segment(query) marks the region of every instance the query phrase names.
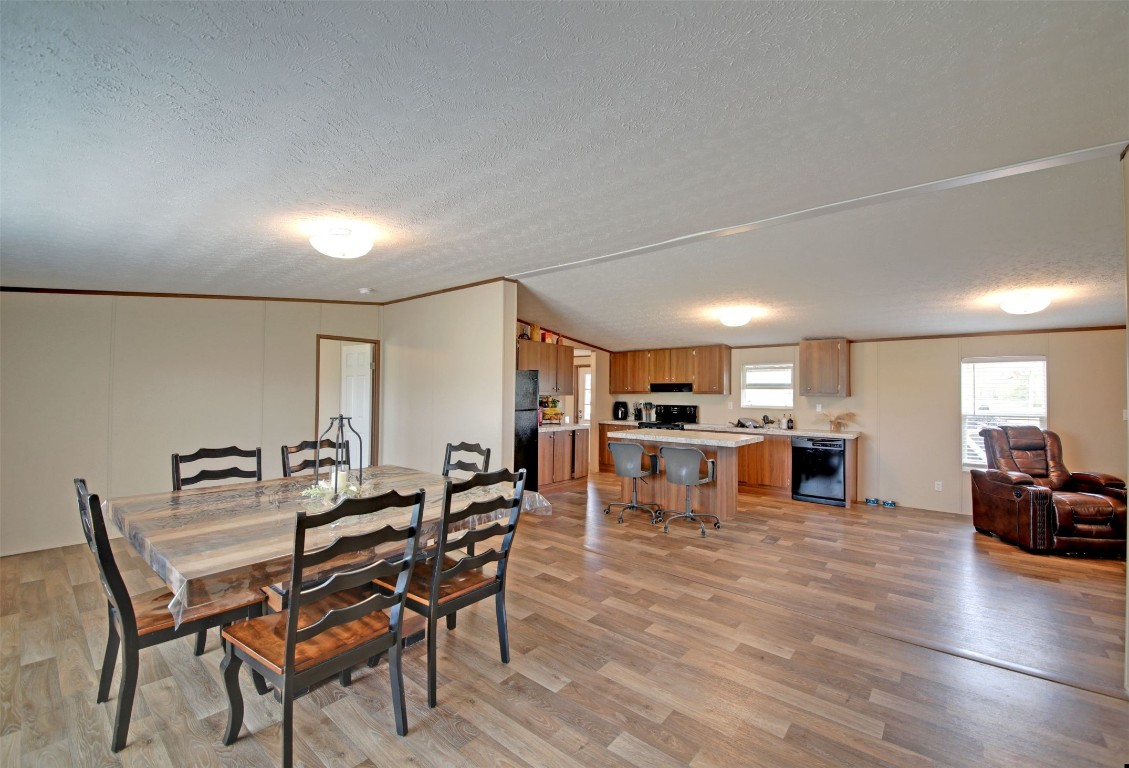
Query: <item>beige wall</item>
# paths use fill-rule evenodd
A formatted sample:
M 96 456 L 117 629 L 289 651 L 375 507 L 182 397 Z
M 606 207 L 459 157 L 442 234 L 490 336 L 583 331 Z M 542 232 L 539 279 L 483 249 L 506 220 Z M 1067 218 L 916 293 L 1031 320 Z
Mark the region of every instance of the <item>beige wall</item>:
M 341 388 L 342 342 L 335 339 L 320 339 L 321 350 L 319 361 L 318 412 L 317 411 L 318 435 L 330 425 L 329 419 L 341 413 Z
M 447 442 L 474 441 L 492 449 L 491 467 L 511 467 L 513 454 L 516 288 L 513 283 L 500 281 L 384 307 L 381 456 L 383 462 L 439 471 Z
M 817 404 L 832 413 L 854 412 L 850 429 L 860 431 L 858 497 L 872 496 L 916 508 L 971 514 L 970 478 L 960 465 L 960 361 L 962 357 L 1034 354 L 1046 356 L 1048 369 L 1048 425 L 1061 435 L 1067 467 L 1126 475 L 1127 455 L 1126 426 L 1122 418 L 1126 402 L 1126 335 L 1124 330 L 1028 334 L 859 343 L 851 345 L 852 396 L 847 398 L 810 398 L 797 396 L 793 409 L 740 409 L 739 382 L 742 365 L 757 363 L 790 362 L 798 366 L 798 346 L 732 350 L 734 392 L 728 396 L 677 394 L 622 396 L 628 400 L 700 405 L 700 420 L 705 423 L 728 423 L 739 417 L 778 417 L 791 412 L 799 428 L 822 428 L 828 423 L 816 411 Z M 610 414 L 611 395 L 601 414 Z M 936 481 L 942 482 L 942 491 L 933 490 Z
M 261 446 L 265 477 L 281 476 L 279 445 L 305 439 L 314 423 L 317 333 L 380 339 L 382 308 L 315 303 L 0 293 L 0 330 L 3 355 L 0 376 L 0 553 L 7 554 L 81 542 L 71 477 L 86 477 L 93 492 L 108 497 L 163 491 L 170 487 L 170 454 L 209 446 Z

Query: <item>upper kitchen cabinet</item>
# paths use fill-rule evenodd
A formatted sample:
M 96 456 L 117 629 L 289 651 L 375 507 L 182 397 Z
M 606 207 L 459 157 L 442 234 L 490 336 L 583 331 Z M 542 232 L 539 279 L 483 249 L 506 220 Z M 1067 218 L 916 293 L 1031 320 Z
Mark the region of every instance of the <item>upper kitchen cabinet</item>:
M 696 348 L 674 348 L 672 349 L 656 349 L 647 351 L 648 361 L 648 383 L 693 383 L 696 371 L 694 352 Z
M 627 352 L 611 353 L 609 376 L 609 391 L 613 393 L 649 393 L 650 371 L 650 361 L 647 350 L 637 350 Z
M 558 395 L 574 395 L 573 354 L 573 347 L 561 344 L 549 344 L 527 340 L 518 340 L 517 370 L 536 370 L 539 374 L 539 393 Z
M 694 393 L 711 394 L 729 394 L 731 373 L 731 348 L 724 345 L 713 345 L 693 348 L 692 353 L 695 376 L 692 381 Z
M 610 393 L 641 394 L 651 393 L 651 384 L 690 384 L 692 392 L 704 394 L 728 394 L 730 374 L 730 347 L 724 345 L 644 350 L 612 353 L 609 380 Z
M 800 347 L 799 394 L 806 396 L 819 396 L 846 397 L 850 395 L 850 342 L 844 338 L 833 338 L 829 339 L 801 340 Z

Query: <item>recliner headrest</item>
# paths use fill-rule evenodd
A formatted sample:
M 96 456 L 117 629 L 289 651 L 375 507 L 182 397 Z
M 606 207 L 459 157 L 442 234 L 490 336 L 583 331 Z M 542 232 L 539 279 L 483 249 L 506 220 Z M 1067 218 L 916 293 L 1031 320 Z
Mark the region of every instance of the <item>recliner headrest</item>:
M 1037 426 L 1000 426 L 1007 436 L 1011 450 L 1046 450 L 1046 440 L 1042 429 Z

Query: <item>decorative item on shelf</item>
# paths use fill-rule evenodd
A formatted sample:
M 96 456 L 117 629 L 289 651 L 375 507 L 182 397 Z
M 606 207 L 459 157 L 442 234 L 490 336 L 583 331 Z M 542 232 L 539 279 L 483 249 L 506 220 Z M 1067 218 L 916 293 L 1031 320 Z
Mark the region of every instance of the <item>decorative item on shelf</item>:
M 535 341 L 541 341 L 541 329 L 540 324 L 534 323 L 530 325 L 529 332 L 530 338 Z
M 346 490 L 349 484 L 350 458 L 352 454 L 348 448 L 348 438 L 345 432 L 346 427 L 356 436 L 358 464 L 363 450 L 363 440 L 358 432 L 352 427 L 351 418 L 340 415 L 330 418 L 330 424 L 317 440 L 318 444 L 336 427 L 336 431 L 332 439 L 335 444 L 334 457 L 334 462 L 331 473 L 332 477 L 328 478 L 326 487 L 331 487 L 335 497 Z M 357 485 L 363 484 L 363 468 L 358 466 Z M 320 485 L 319 466 L 315 462 L 315 486 Z
M 843 412 L 838 414 L 834 414 L 826 410 L 817 412 L 817 415 L 828 419 L 829 425 L 829 431 L 834 432 L 840 432 L 846 424 L 852 422 L 856 415 L 852 412 Z
M 559 399 L 546 395 L 539 398 L 541 413 L 542 423 L 547 424 L 561 424 L 563 419 L 563 412 L 559 407 Z
M 520 340 L 531 340 L 530 329 L 529 325 L 519 322 L 517 325 L 518 336 L 516 337 Z

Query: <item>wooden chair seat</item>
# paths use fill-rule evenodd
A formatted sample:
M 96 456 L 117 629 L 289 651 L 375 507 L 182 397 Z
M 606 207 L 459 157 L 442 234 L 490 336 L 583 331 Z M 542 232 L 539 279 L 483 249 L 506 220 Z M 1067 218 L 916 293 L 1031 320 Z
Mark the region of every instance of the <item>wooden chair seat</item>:
M 173 615 L 168 607 L 173 598 L 173 593 L 164 587 L 136 595 L 131 595 L 139 636 L 144 636 L 165 630 L 173 629 L 176 623 Z M 219 613 L 223 613 L 260 604 L 263 600 L 263 596 L 256 592 L 241 592 L 206 604 L 185 609 L 180 623 L 186 624 Z
M 453 600 L 492 582 L 496 579 L 493 575 L 487 574 L 480 567 L 462 572 L 449 579 L 442 581 L 439 587 L 439 603 Z M 407 598 L 409 602 L 426 608 L 429 603 L 430 588 L 433 575 L 432 560 L 417 562 L 410 579 Z M 382 591 L 390 591 L 394 589 L 394 585 L 377 579 L 375 583 Z M 456 564 L 457 560 L 444 555 L 443 570 L 447 570 Z
M 388 616 L 382 611 L 375 611 L 356 620 L 332 628 L 308 641 L 297 643 L 295 647 L 295 671 L 300 672 L 311 668 L 344 652 L 379 638 L 391 631 Z M 285 656 L 288 611 L 279 612 L 232 624 L 223 631 L 222 637 L 278 674 L 282 674 Z M 347 590 L 333 593 L 322 599 L 299 607 L 298 627 L 302 629 L 321 619 L 330 610 L 349 607 L 364 599 L 363 590 Z

